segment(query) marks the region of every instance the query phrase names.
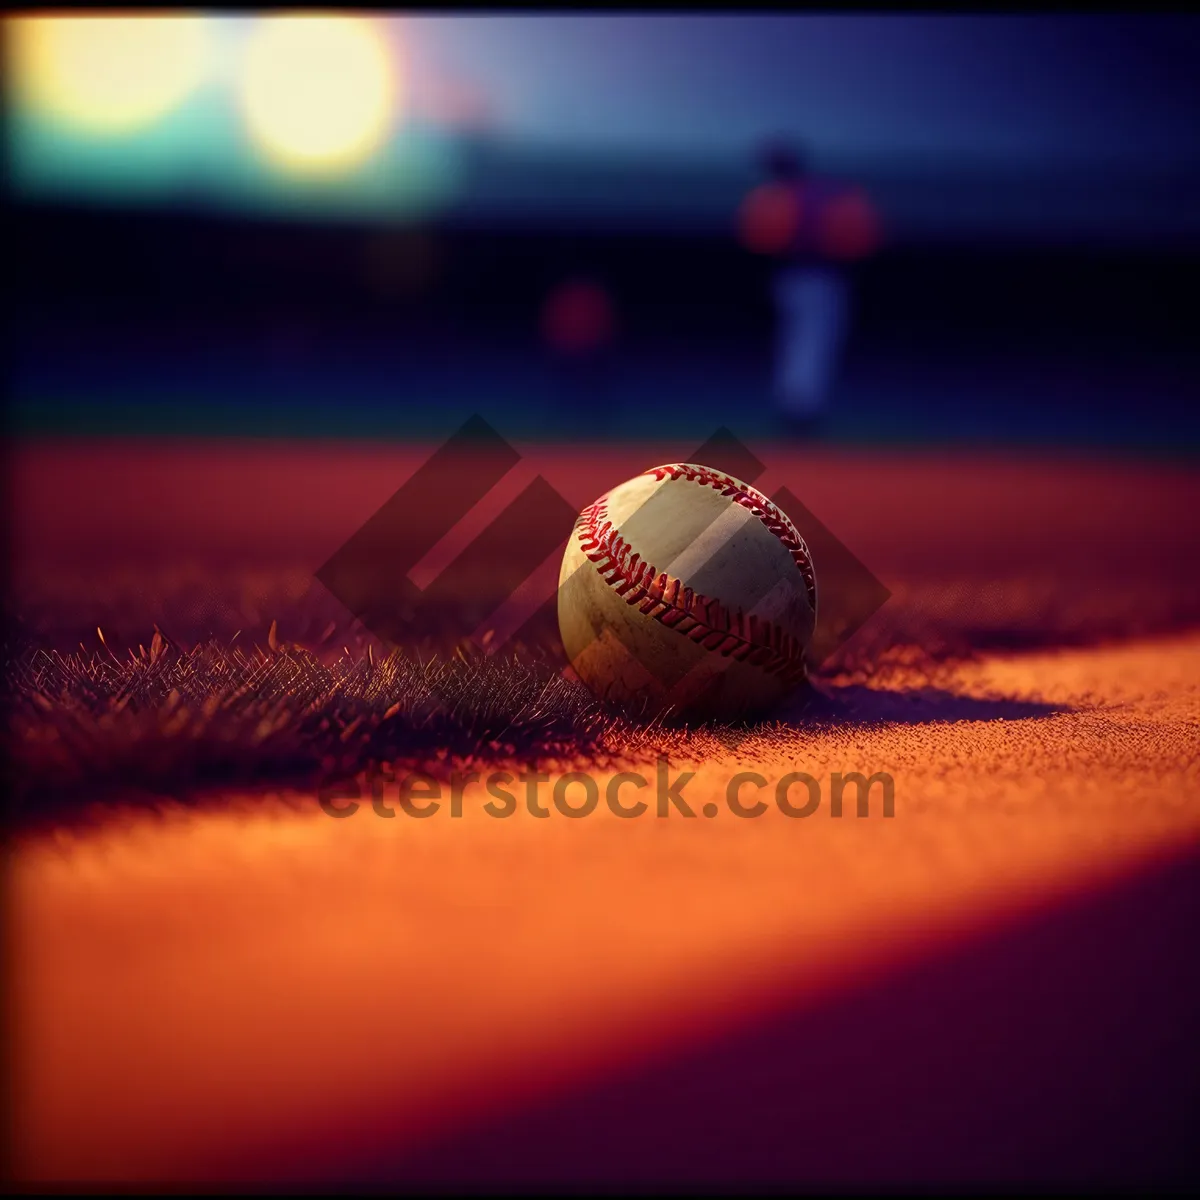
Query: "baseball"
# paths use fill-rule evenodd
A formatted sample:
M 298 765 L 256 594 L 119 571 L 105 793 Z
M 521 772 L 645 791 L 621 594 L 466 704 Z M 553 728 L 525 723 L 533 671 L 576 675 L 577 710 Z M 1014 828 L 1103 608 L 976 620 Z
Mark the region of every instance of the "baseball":
M 665 713 L 689 719 L 733 719 L 769 710 L 805 677 L 804 653 L 814 631 L 817 601 L 815 571 L 806 545 L 788 516 L 753 487 L 725 473 L 698 464 L 678 463 L 655 467 L 609 491 L 583 510 L 576 522 L 563 559 L 558 590 L 558 617 L 563 646 L 577 676 L 596 696 L 648 714 Z

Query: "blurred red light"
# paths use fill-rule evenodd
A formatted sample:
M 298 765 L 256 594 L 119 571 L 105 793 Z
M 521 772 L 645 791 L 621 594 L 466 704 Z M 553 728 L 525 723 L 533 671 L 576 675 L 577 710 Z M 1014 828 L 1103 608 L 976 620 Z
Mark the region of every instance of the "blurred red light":
M 820 249 L 829 257 L 846 260 L 863 258 L 876 250 L 881 242 L 880 224 L 873 207 L 864 193 L 857 189 L 830 200 L 822 222 L 819 235 Z
M 585 353 L 596 349 L 611 340 L 615 331 L 615 319 L 612 302 L 607 290 L 600 284 L 585 280 L 577 280 L 560 285 L 549 294 L 542 315 L 542 330 L 545 340 L 558 351 L 569 353 Z
M 743 203 L 739 216 L 739 232 L 742 243 L 753 252 L 764 254 L 780 254 L 792 245 L 800 229 L 802 210 L 801 199 L 797 187 L 777 184 L 764 184 L 753 190 Z

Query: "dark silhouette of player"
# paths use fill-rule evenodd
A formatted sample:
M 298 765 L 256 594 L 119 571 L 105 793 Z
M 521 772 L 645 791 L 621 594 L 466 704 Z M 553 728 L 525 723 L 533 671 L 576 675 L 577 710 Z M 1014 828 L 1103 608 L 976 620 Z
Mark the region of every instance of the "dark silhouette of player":
M 776 354 L 773 391 L 780 414 L 794 427 L 815 428 L 826 414 L 848 330 L 851 302 L 849 265 L 871 254 L 879 243 L 879 224 L 873 208 L 861 188 L 813 176 L 799 146 L 777 141 L 766 148 L 761 159 L 766 180 L 747 195 L 739 217 L 742 243 L 754 252 L 770 256 L 778 262 L 773 285 L 776 314 Z

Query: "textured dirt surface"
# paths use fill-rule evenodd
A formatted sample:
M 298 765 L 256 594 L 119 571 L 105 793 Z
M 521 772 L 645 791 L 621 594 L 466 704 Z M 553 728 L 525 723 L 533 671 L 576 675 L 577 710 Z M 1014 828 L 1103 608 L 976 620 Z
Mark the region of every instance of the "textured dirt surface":
M 587 819 L 487 816 L 480 782 L 431 817 L 327 816 L 309 793 L 270 782 L 171 799 L 110 795 L 99 821 L 26 831 L 9 855 L 14 1167 L 22 1179 L 313 1179 L 697 1181 L 1176 1181 L 1196 1176 L 1184 1115 L 1196 1106 L 1194 925 L 1200 913 L 1200 641 L 1195 570 L 1200 488 L 1187 473 L 1110 464 L 983 460 L 968 463 L 819 459 L 789 462 L 812 486 L 798 493 L 897 594 L 861 651 L 818 682 L 835 720 L 787 720 L 729 749 L 700 735 L 673 747 L 663 768 L 649 747 L 592 763 L 601 795 L 618 769 L 644 772 L 653 809 L 657 770 L 695 773 L 682 792 L 696 816 L 617 818 L 601 803 Z M 364 452 L 324 466 L 298 452 L 174 455 L 151 449 L 38 452 L 17 462 L 14 599 L 28 635 L 69 649 L 107 605 L 115 654 L 162 625 L 180 642 L 234 632 L 247 611 L 298 641 L 321 621 L 304 610 L 307 576 L 406 474 L 389 451 Z M 771 789 L 786 772 L 808 772 L 823 789 L 813 816 L 734 816 L 726 787 L 737 771 L 758 771 Z M 874 791 L 868 815 L 832 816 L 827 782 L 834 771 L 892 776 L 894 816 Z M 625 469 L 617 453 L 572 467 L 581 504 Z M 544 761 L 543 802 L 573 761 Z M 678 452 L 633 454 L 634 470 Z M 203 503 L 194 492 L 205 477 L 220 481 Z

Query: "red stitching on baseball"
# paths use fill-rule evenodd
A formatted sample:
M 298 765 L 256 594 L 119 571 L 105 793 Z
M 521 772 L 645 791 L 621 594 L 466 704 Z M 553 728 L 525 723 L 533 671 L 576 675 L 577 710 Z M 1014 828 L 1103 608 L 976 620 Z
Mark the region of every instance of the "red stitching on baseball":
M 698 595 L 681 581 L 657 570 L 632 550 L 607 516 L 606 496 L 584 509 L 576 524 L 582 550 L 599 574 L 629 605 L 723 657 L 751 664 L 794 683 L 804 676 L 804 644 L 777 625 L 740 609 L 732 610 L 714 598 Z M 749 491 L 733 478 L 690 464 L 670 464 L 645 472 L 658 478 L 684 479 L 714 488 L 752 512 L 783 544 L 801 572 L 814 613 L 816 605 L 815 577 L 805 544 L 786 516 L 760 493 Z
M 729 476 L 705 467 L 692 464 L 669 464 L 650 469 L 645 473 L 659 479 L 683 479 L 713 488 L 754 514 L 761 522 L 787 549 L 804 579 L 810 603 L 815 613 L 817 601 L 815 575 L 807 547 L 798 532 L 784 513 L 761 493 Z

